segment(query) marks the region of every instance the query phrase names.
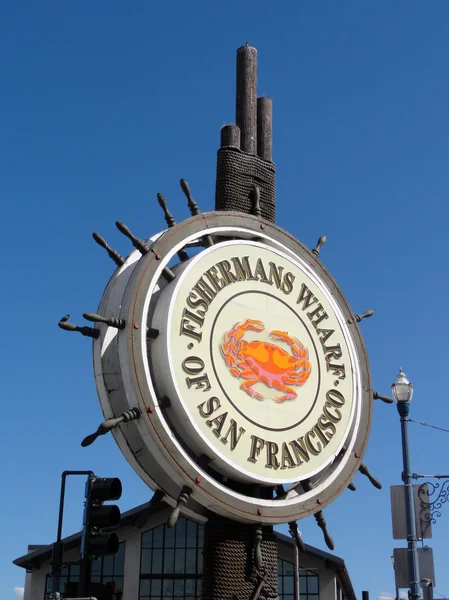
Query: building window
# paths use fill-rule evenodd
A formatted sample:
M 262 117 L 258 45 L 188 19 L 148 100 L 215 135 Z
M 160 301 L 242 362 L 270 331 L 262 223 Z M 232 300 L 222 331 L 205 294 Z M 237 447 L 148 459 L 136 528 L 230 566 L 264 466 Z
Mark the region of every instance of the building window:
M 125 545 L 125 541 L 119 544 L 119 549 L 117 555 L 113 556 L 105 556 L 91 562 L 91 576 L 90 580 L 92 583 L 108 585 L 109 589 L 114 589 L 115 593 L 119 596 L 123 594 L 124 569 Z M 60 582 L 60 589 L 61 593 L 70 595 L 79 593 L 77 589 L 80 578 L 80 568 L 79 564 L 71 564 L 63 567 Z M 47 575 L 45 600 L 49 600 L 51 591 L 52 581 L 51 574 Z
M 90 581 L 93 583 L 108 584 L 113 588 L 115 588 L 115 592 L 118 596 L 123 594 L 124 576 L 125 546 L 125 542 L 119 543 L 119 549 L 116 555 L 106 556 L 91 562 L 91 574 Z
M 79 564 L 71 564 L 66 566 L 62 570 L 60 580 L 60 592 L 64 594 L 68 594 L 71 586 L 78 583 L 80 579 L 80 568 Z M 46 578 L 46 589 L 45 600 L 49 600 L 52 589 L 52 577 L 49 573 Z
M 143 533 L 142 540 L 139 600 L 161 600 L 171 598 L 175 600 L 194 599 L 200 599 L 201 595 L 203 563 L 203 547 L 204 527 L 192 521 L 179 517 L 174 528 L 163 525 Z
M 279 600 L 294 600 L 294 564 L 278 558 L 278 588 Z M 319 600 L 319 579 L 318 574 L 312 571 L 304 569 L 300 569 L 299 574 L 300 594 L 301 600 Z

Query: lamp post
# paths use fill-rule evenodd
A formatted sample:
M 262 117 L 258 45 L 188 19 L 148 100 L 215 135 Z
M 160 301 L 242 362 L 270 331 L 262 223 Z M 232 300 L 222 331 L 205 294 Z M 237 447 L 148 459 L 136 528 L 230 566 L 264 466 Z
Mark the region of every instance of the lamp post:
M 409 579 L 411 596 L 411 600 L 416 600 L 420 598 L 418 557 L 414 500 L 410 463 L 408 437 L 408 423 L 409 405 L 413 395 L 413 386 L 408 380 L 401 368 L 392 387 L 392 392 L 397 404 L 398 413 L 400 414 L 402 442 L 403 466 L 403 472 L 402 477 L 405 488 L 407 533 L 409 570 Z

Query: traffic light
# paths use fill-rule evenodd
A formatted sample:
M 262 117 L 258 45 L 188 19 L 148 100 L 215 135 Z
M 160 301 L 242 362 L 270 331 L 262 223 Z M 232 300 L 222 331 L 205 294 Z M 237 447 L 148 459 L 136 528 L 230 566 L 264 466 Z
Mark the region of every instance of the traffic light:
M 121 516 L 119 507 L 115 505 L 104 505 L 104 501 L 118 500 L 122 493 L 122 484 L 118 478 L 100 478 L 93 475 L 88 478 L 86 485 L 82 543 L 81 548 L 81 558 L 85 559 L 117 553 L 120 541 L 115 533 L 101 531 L 105 529 L 118 528 Z

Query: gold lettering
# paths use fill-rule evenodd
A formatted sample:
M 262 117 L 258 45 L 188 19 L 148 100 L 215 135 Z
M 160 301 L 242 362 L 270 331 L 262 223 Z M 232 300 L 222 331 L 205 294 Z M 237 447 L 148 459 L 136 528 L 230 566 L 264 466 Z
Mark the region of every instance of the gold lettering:
M 320 340 L 324 348 L 324 345 L 328 339 L 332 336 L 335 331 L 336 330 L 330 329 L 322 329 L 318 328 L 316 330 L 319 337 L 320 335 L 321 340 Z
M 201 277 L 193 288 L 194 291 L 206 301 L 208 306 L 216 296 L 216 292 L 206 283 L 202 277 Z
M 251 446 L 250 455 L 247 460 L 252 463 L 256 463 L 256 460 L 259 455 L 265 444 L 265 440 L 257 436 L 253 435 L 251 435 Z
M 221 406 L 220 401 L 217 397 L 211 397 L 206 401 L 197 406 L 201 416 L 205 418 L 209 417 Z M 204 408 L 205 404 L 207 407 L 206 409 Z
M 188 319 L 183 318 L 181 321 L 180 335 L 184 335 L 196 340 L 196 341 L 201 342 L 202 337 L 202 333 L 196 330 L 196 326 L 192 324 Z
M 217 268 L 213 266 L 205 272 L 205 275 L 209 280 L 216 291 L 217 292 L 218 292 L 226 285 L 225 281 L 224 281 L 218 277 Z
M 341 413 L 338 408 L 333 407 L 332 403 L 328 400 L 325 404 L 323 409 L 323 413 L 326 418 L 330 421 L 334 423 L 338 423 L 341 419 L 342 417 Z M 333 415 L 329 410 L 333 408 L 335 412 Z
M 323 444 L 324 447 L 326 447 L 329 441 L 321 430 L 318 423 L 313 427 L 313 431 L 316 433 Z
M 188 310 L 189 309 L 184 308 L 182 317 L 184 318 L 186 317 L 196 322 L 201 328 L 204 323 L 204 319 L 203 317 Z
M 186 377 L 186 382 L 189 389 L 194 385 L 196 390 L 202 389 L 204 393 L 205 392 L 210 390 L 211 388 L 207 373 L 203 373 L 205 374 L 199 376 L 190 378 L 191 377 Z
M 204 317 L 208 309 L 208 304 L 202 297 L 198 298 L 194 292 L 190 292 L 190 293 L 187 299 L 187 304 L 189 307 L 194 309 L 203 306 L 205 310 L 198 310 L 197 313 L 199 316 Z
M 333 375 L 339 379 L 342 380 L 346 378 L 345 367 L 343 364 L 337 365 L 339 364 L 333 364 L 327 363 L 327 370 L 332 372 Z
M 220 440 L 223 444 L 227 444 L 229 435 L 230 435 L 230 448 L 232 452 L 234 450 L 241 437 L 246 430 L 240 426 L 238 436 L 237 433 L 237 424 L 235 420 L 231 418 L 230 422 L 230 426 L 226 434 Z
M 322 414 L 318 420 L 318 424 L 321 429 L 324 429 L 324 434 L 329 441 L 331 440 L 333 436 L 336 432 L 336 428 L 333 422 L 325 421 L 326 417 Z
M 310 320 L 314 326 L 316 328 L 319 323 L 323 320 L 328 318 L 328 316 L 320 302 L 317 307 L 311 312 L 307 313 L 307 315 Z
M 286 442 L 282 442 L 282 446 L 281 469 L 292 468 L 296 467 L 297 465 L 290 451 Z
M 279 450 L 278 444 L 274 442 L 270 441 L 266 441 L 267 457 L 266 467 L 269 468 L 279 469 L 279 461 L 276 455 Z
M 192 356 L 188 356 L 182 363 L 182 368 L 186 373 L 191 374 L 199 374 L 204 368 L 204 361 L 200 357 Z
M 305 435 L 306 444 L 310 453 L 316 456 L 322 451 L 322 447 L 319 441 L 316 448 L 312 442 L 311 437 L 316 437 L 315 433 L 312 429 L 311 431 L 308 431 Z
M 297 461 L 299 465 L 310 460 L 310 457 L 306 446 L 304 442 L 304 437 L 302 436 L 296 440 L 292 440 L 289 444 L 291 445 L 295 455 Z
M 273 285 L 274 282 L 279 290 L 281 288 L 282 278 L 282 273 L 284 269 L 285 268 L 281 266 L 277 266 L 274 262 L 270 261 L 269 264 L 270 267 L 269 280 L 270 285 Z
M 284 275 L 284 277 L 281 290 L 287 295 L 291 293 L 293 289 L 293 283 L 295 279 L 295 276 L 290 272 L 289 272 Z
M 225 260 L 221 261 L 216 265 L 227 284 L 233 283 L 237 281 L 237 277 L 231 272 L 231 265 L 228 260 Z
M 345 399 L 342 393 L 339 391 L 335 389 L 331 389 L 326 393 L 326 397 L 334 406 L 341 407 L 345 404 Z
M 265 283 L 270 283 L 270 282 L 267 277 L 261 257 L 257 260 L 255 272 L 254 274 L 256 278 L 259 278 L 259 280 Z
M 338 344 L 334 346 L 325 346 L 321 339 L 321 341 L 323 345 L 323 350 L 327 361 L 330 362 L 330 360 L 334 359 L 339 360 L 342 356 L 342 351 L 340 345 L 341 344 Z
M 245 256 L 241 261 L 238 257 L 234 257 L 230 260 L 232 260 L 236 274 L 237 279 L 238 281 L 247 280 L 256 280 L 256 277 L 252 275 L 251 269 L 249 263 L 249 257 Z
M 318 300 L 304 283 L 302 283 L 300 292 L 298 298 L 296 302 L 298 304 L 303 301 L 302 309 L 303 311 L 317 302 Z
M 211 428 L 213 424 L 215 428 L 211 430 L 218 439 L 221 435 L 221 432 L 224 424 L 226 420 L 228 413 L 229 412 L 225 412 L 211 420 L 206 420 L 206 425 Z

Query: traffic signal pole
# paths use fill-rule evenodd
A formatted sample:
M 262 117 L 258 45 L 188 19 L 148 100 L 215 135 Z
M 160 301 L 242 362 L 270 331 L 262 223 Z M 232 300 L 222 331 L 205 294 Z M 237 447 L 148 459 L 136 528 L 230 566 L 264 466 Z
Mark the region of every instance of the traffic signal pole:
M 87 596 L 87 588 L 90 578 L 90 563 L 92 555 L 99 556 L 116 553 L 118 548 L 118 539 L 116 534 L 102 533 L 102 527 L 117 527 L 120 521 L 120 509 L 114 505 L 103 506 L 104 501 L 120 499 L 122 491 L 122 486 L 120 480 L 116 478 L 100 478 L 95 476 L 94 472 L 89 470 L 81 471 L 76 471 L 64 471 L 62 474 L 58 521 L 57 538 L 52 548 L 52 567 L 51 576 L 52 582 L 51 593 L 54 600 L 58 599 L 60 591 L 60 582 L 63 563 L 63 551 L 62 534 L 64 507 L 66 480 L 69 475 L 80 475 L 87 476 L 85 492 L 85 505 L 81 546 L 80 578 L 79 595 Z
M 90 580 L 91 562 L 92 558 L 117 553 L 119 545 L 118 535 L 109 531 L 103 532 L 104 528 L 118 527 L 120 522 L 120 508 L 115 505 L 105 505 L 104 501 L 118 500 L 122 493 L 122 486 L 119 478 L 101 478 L 92 474 L 87 478 L 85 493 L 85 508 L 83 522 L 83 531 L 81 543 L 81 554 L 80 573 L 79 596 L 88 596 L 88 585 Z
M 52 578 L 52 594 L 59 593 L 60 591 L 60 580 L 63 561 L 63 555 L 62 532 L 63 520 L 64 504 L 66 480 L 67 476 L 72 475 L 82 475 L 90 477 L 94 473 L 91 471 L 64 471 L 62 475 L 60 497 L 57 536 L 56 542 L 53 544 L 52 551 L 52 570 L 51 574 Z
M 80 555 L 81 559 L 80 566 L 80 576 L 78 594 L 80 597 L 84 597 L 87 592 L 87 586 L 90 579 L 91 563 L 88 555 L 86 551 L 86 544 L 87 526 L 90 516 L 90 497 L 92 478 L 90 475 L 86 481 L 85 494 L 85 503 L 83 519 L 83 530 L 80 549 Z
M 90 580 L 91 568 L 91 560 L 87 557 L 83 557 L 85 558 L 81 558 L 80 567 L 80 578 L 78 592 L 79 596 L 84 597 L 87 593 L 87 587 Z

